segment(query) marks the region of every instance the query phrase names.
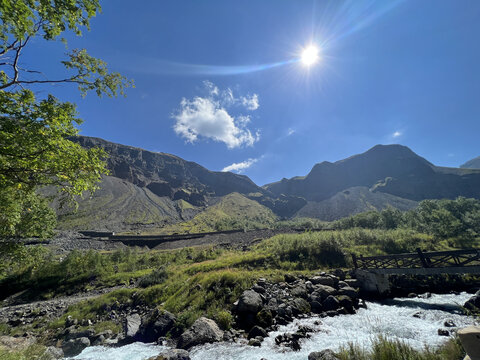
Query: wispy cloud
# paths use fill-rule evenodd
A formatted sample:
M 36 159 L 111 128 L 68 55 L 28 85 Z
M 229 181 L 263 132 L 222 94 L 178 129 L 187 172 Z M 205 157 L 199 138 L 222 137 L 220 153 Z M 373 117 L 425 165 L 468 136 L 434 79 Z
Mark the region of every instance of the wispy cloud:
M 258 130 L 253 133 L 247 126 L 251 120 L 250 116 L 242 114 L 233 115 L 229 112 L 233 106 L 241 106 L 250 111 L 256 110 L 259 106 L 257 94 L 246 96 L 235 97 L 233 91 L 229 88 L 223 91 L 211 82 L 207 81 L 203 83 L 207 94 L 203 97 L 197 96 L 190 100 L 184 98 L 181 100 L 180 107 L 173 116 L 175 120 L 174 129 L 175 133 L 192 143 L 203 138 L 225 143 L 229 149 L 240 147 L 244 145 L 251 146 L 260 139 L 260 133 Z
M 400 131 L 395 131 L 392 135 L 393 138 L 397 138 L 403 135 L 404 134 Z
M 235 172 L 240 173 L 247 169 L 257 162 L 258 162 L 259 158 L 251 158 L 239 163 L 234 163 L 222 169 L 222 172 L 227 172 L 231 171 Z
M 293 130 L 295 129 L 289 128 L 287 132 L 287 136 L 291 136 L 292 135 L 297 131 Z

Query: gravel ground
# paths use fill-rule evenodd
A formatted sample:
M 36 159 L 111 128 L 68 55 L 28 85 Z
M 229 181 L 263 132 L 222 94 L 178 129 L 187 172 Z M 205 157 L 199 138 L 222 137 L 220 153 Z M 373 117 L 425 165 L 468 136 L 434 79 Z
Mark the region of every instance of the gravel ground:
M 55 237 L 43 242 L 32 240 L 25 241 L 28 244 L 43 244 L 53 250 L 57 254 L 62 254 L 67 253 L 73 250 L 113 250 L 126 247 L 125 245 L 119 242 L 111 242 L 106 239 L 88 237 L 74 231 L 58 231 Z
M 90 291 L 87 293 L 80 293 L 70 296 L 60 297 L 49 300 L 29 302 L 24 304 L 21 299 L 21 293 L 12 296 L 0 302 L 0 323 L 6 323 L 12 326 L 16 326 L 29 324 L 37 320 L 41 317 L 46 321 L 55 319 L 61 316 L 69 306 L 79 302 L 83 300 L 90 299 L 117 289 L 124 288 L 124 286 L 118 286 L 114 287 Z

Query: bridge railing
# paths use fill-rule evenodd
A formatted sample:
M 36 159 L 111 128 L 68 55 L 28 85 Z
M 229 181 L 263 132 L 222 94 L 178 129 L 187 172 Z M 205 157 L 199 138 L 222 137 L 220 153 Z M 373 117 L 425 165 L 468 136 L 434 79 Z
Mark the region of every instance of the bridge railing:
M 463 267 L 466 266 L 480 266 L 480 249 L 446 251 L 424 252 L 417 248 L 417 253 L 410 253 L 390 255 L 373 256 L 367 257 L 360 256 L 358 257 L 352 254 L 352 258 L 355 269 L 404 269 L 427 268 Z

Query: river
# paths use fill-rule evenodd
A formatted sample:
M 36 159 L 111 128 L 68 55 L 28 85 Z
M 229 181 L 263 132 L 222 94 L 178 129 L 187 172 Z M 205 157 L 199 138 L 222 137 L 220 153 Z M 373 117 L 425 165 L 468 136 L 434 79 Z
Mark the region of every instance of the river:
M 444 327 L 445 320 L 451 319 L 458 328 L 473 324 L 473 318 L 462 315 L 459 306 L 463 304 L 471 295 L 463 293 L 459 295 L 448 294 L 444 295 L 433 294 L 430 298 L 399 298 L 378 302 L 367 302 L 367 309 L 359 309 L 355 315 L 343 315 L 327 318 L 314 317 L 306 319 L 299 319 L 288 325 L 280 327 L 277 332 L 272 332 L 264 341 L 261 347 L 252 347 L 242 343 L 219 343 L 200 346 L 193 348 L 190 352 L 191 360 L 248 360 L 265 358 L 269 360 L 306 360 L 310 352 L 329 348 L 335 351 L 351 342 L 356 343 L 366 348 L 370 347 L 373 340 L 379 335 L 383 335 L 389 338 L 402 340 L 417 349 L 423 349 L 427 345 L 431 347 L 438 347 L 448 338 L 438 335 L 438 329 L 449 329 Z M 74 358 L 78 360 L 143 360 L 160 353 L 165 347 L 149 344 L 136 343 L 118 348 L 109 348 L 100 346 L 90 347 Z M 295 332 L 300 325 L 306 325 L 316 330 L 310 338 L 302 341 L 302 350 L 295 352 L 287 348 L 275 346 L 274 336 L 288 332 Z

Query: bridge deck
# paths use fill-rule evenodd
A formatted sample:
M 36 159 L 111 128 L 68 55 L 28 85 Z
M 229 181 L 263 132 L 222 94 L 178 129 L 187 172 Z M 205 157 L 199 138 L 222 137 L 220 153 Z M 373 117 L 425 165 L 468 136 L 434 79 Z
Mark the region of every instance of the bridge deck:
M 354 265 L 355 269 L 360 269 L 379 274 L 411 274 L 420 275 L 445 274 L 451 274 L 480 273 L 480 249 L 458 250 L 450 251 L 423 252 L 418 248 L 416 253 L 411 253 L 365 257 L 352 255 Z

